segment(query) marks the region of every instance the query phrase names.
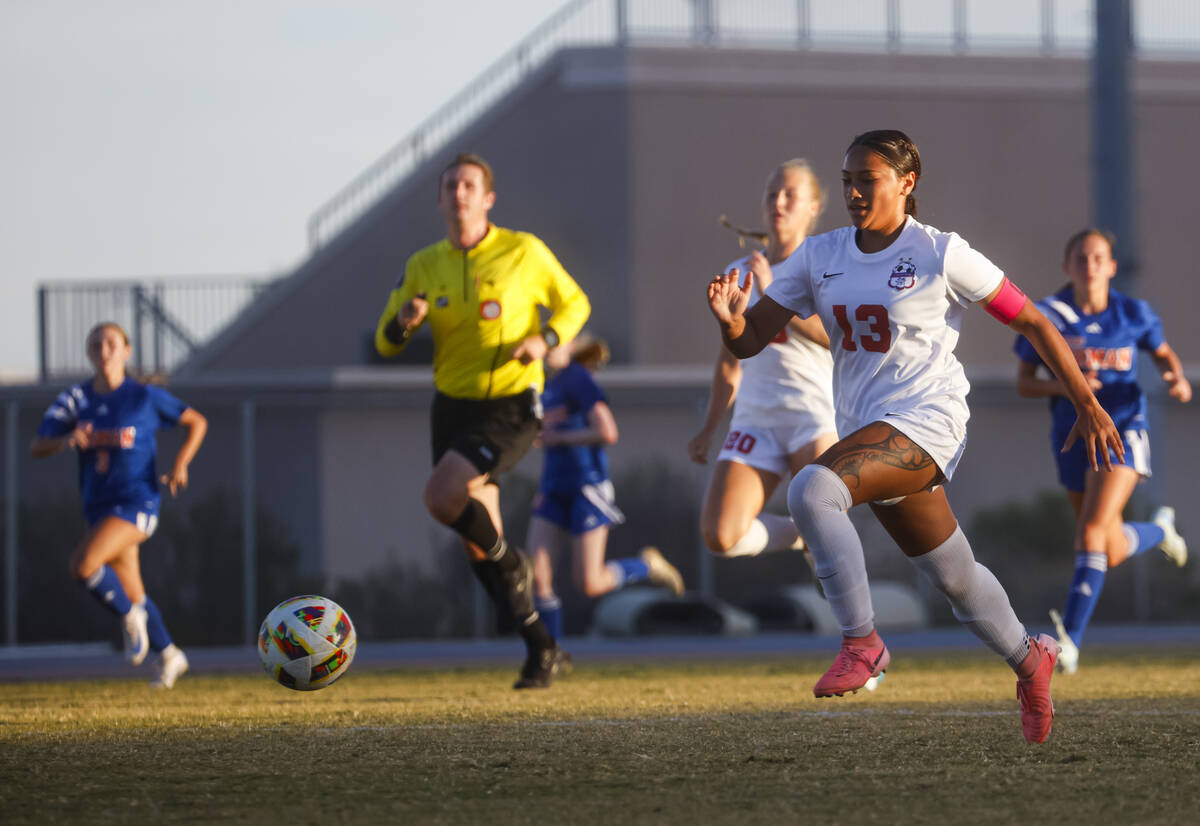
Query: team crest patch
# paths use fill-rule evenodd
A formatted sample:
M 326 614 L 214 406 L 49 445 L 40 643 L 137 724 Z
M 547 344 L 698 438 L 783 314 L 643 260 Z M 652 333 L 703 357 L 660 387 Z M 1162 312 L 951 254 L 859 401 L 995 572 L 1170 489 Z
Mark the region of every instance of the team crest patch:
M 487 320 L 493 320 L 497 318 L 501 315 L 501 303 L 493 299 L 490 299 L 483 302 L 480 306 L 480 313 L 481 317 Z
M 909 289 L 915 285 L 915 266 L 911 258 L 901 257 L 889 276 L 888 285 L 894 289 L 899 290 Z

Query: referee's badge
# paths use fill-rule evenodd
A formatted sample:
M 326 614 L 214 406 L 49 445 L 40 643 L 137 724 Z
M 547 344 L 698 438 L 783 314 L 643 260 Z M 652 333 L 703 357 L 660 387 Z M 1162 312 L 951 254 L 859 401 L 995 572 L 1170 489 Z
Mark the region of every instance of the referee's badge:
M 500 302 L 494 299 L 490 299 L 481 303 L 480 308 L 480 314 L 483 319 L 492 320 L 500 317 L 502 309 Z

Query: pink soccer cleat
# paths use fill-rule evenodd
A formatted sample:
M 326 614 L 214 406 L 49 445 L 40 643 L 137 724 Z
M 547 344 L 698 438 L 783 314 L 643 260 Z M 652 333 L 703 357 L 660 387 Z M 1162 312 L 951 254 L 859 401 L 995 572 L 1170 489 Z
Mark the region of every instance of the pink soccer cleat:
M 854 693 L 863 688 L 873 690 L 882 678 L 890 662 L 890 654 L 877 635 L 872 634 L 873 642 L 878 642 L 878 646 L 864 645 L 858 639 L 844 637 L 839 652 L 830 668 L 814 686 L 814 695 L 818 697 L 841 696 L 846 693 Z
M 1039 658 L 1037 668 L 1029 678 L 1017 678 L 1017 696 L 1020 701 L 1022 728 L 1025 739 L 1031 743 L 1044 743 L 1051 732 L 1054 714 L 1054 707 L 1050 692 L 1050 684 L 1059 652 L 1059 644 L 1047 634 L 1041 634 L 1031 642 L 1031 651 Z

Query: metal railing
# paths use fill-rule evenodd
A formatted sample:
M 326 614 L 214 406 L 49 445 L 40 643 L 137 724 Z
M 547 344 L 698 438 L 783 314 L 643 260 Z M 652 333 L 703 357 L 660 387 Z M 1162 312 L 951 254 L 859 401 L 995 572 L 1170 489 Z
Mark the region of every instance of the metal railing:
M 720 48 L 860 48 L 919 53 L 1030 52 L 1048 54 L 1078 54 L 1089 49 L 1094 37 L 1094 0 L 874 0 L 571 0 L 349 183 L 312 215 L 307 225 L 310 248 L 316 250 L 342 231 L 425 161 L 441 152 L 485 111 L 541 67 L 558 51 L 567 47 L 644 45 Z M 1187 0 L 1133 0 L 1133 40 L 1140 56 L 1200 57 L 1200 4 Z
M 268 280 L 241 278 L 199 278 L 152 281 L 50 282 L 38 287 L 39 359 L 41 381 L 82 376 L 92 372 L 85 353 L 85 336 L 96 323 L 109 320 L 120 324 L 129 335 L 133 353 L 130 369 L 139 375 L 165 375 L 225 327 L 272 283 Z

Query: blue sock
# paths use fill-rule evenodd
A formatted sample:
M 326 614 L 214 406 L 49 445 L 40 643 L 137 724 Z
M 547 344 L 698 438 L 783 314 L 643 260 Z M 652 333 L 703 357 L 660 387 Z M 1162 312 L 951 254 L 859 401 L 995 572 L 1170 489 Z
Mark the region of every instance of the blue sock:
M 1152 522 L 1125 522 L 1122 527 L 1128 541 L 1128 558 L 1150 549 L 1158 547 L 1164 540 L 1166 534 L 1160 526 Z
M 144 599 L 143 606 L 147 612 L 147 629 L 150 651 L 160 652 L 173 643 L 167 630 L 160 611 L 156 604 L 147 595 Z
M 617 559 L 608 561 L 607 566 L 614 576 L 614 590 L 638 582 L 646 580 L 649 575 L 647 564 L 637 557 Z
M 557 640 L 562 637 L 563 629 L 562 604 L 559 597 L 555 596 L 548 599 L 537 598 L 534 603 L 542 621 L 549 633 Z
M 1073 580 L 1064 611 L 1063 623 L 1067 634 L 1077 646 L 1081 644 L 1083 635 L 1089 622 L 1102 590 L 1107 570 L 1107 554 L 1080 550 L 1076 555 L 1076 565 Z
M 118 616 L 124 616 L 131 609 L 131 603 L 115 572 L 105 564 L 84 582 L 84 586 L 92 596 L 106 608 Z

